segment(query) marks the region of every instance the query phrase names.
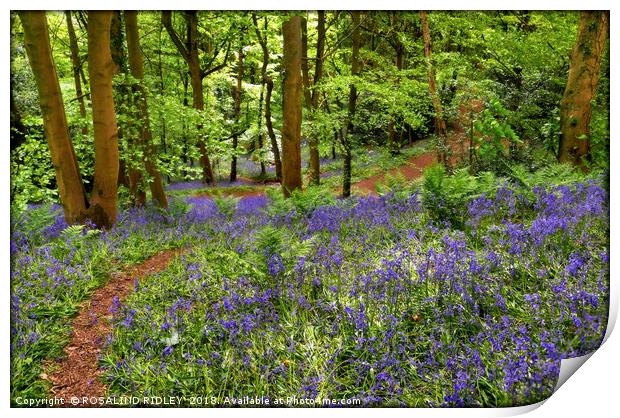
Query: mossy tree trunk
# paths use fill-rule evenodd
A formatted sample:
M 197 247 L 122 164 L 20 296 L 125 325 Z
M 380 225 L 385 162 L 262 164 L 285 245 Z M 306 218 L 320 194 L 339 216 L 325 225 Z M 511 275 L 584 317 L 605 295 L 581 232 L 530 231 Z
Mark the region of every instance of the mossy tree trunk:
M 600 65 L 606 42 L 608 31 L 608 13 L 603 11 L 583 11 L 581 15 L 578 30 L 576 44 L 572 50 L 567 83 L 561 103 L 560 114 L 560 125 L 561 133 L 558 158 L 560 162 L 569 162 L 585 170 L 587 161 L 590 157 L 590 123 L 592 111 L 591 103 L 594 99 L 600 74 Z

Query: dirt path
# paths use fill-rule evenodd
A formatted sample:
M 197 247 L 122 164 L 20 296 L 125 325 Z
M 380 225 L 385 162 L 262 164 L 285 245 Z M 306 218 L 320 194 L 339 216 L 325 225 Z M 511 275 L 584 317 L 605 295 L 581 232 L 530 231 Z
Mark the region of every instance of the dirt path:
M 113 275 L 108 283 L 94 292 L 89 300 L 82 303 L 79 313 L 73 322 L 73 328 L 71 340 L 64 350 L 67 357 L 60 362 L 55 364 L 54 371 L 47 377 L 53 384 L 51 391 L 54 396 L 65 399 L 65 406 L 72 406 L 70 402 L 72 397 L 98 397 L 105 396 L 107 386 L 97 378 L 102 374 L 98 366 L 99 354 L 107 336 L 111 331 L 111 325 L 109 321 L 116 297 L 121 302 L 133 291 L 135 280 L 143 279 L 147 276 L 163 271 L 171 262 L 175 258 L 187 250 L 175 249 L 161 252 L 142 263 L 131 267 L 126 271 Z M 90 406 L 79 403 L 79 406 Z
M 365 195 L 377 195 L 376 188 L 378 184 L 385 184 L 386 174 L 392 177 L 401 176 L 410 181 L 421 177 L 423 173 L 424 169 L 438 163 L 438 156 L 436 151 L 431 151 L 409 158 L 405 164 L 390 170 L 362 180 L 352 185 L 352 191 Z M 451 150 L 451 155 L 448 163 L 453 165 L 461 159 L 465 154 L 463 139 L 463 132 L 457 131 L 451 133 L 447 140 Z

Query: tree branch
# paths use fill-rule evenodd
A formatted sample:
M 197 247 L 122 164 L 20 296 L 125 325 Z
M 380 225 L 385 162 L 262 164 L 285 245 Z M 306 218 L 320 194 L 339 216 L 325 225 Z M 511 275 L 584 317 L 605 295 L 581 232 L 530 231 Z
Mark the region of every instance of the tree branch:
M 202 79 L 203 78 L 207 76 L 224 68 L 227 64 L 228 59 L 231 47 L 231 43 L 229 40 L 228 44 L 224 59 L 221 63 L 216 66 L 206 69 L 201 69 L 200 74 Z M 209 61 L 209 65 L 213 62 L 219 53 L 219 49 L 215 54 L 212 60 Z
M 161 21 L 164 27 L 168 33 L 171 39 L 186 62 L 190 63 L 190 55 L 188 50 L 179 37 L 174 28 L 172 24 L 172 20 L 171 11 L 162 11 Z
M 359 24 L 355 26 L 342 38 L 338 40 L 337 41 L 333 46 L 331 50 L 325 53 L 322 58 L 323 60 L 335 52 L 340 44 L 345 40 L 349 38 L 358 27 L 362 27 L 362 23 L 365 21 L 362 19 Z

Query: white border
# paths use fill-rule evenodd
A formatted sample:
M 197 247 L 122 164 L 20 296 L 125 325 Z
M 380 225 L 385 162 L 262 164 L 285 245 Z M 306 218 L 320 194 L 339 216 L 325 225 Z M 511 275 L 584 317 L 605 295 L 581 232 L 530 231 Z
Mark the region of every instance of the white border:
M 229 409 L 207 410 L 186 410 L 181 413 L 194 416 L 216 414 L 220 416 L 252 415 L 276 417 L 288 417 L 292 413 L 301 417 L 319 414 L 327 416 L 351 416 L 362 417 L 387 414 L 401 416 L 449 416 L 460 417 L 509 416 L 530 411 L 530 417 L 556 417 L 611 416 L 611 411 L 618 409 L 617 390 L 620 337 L 612 331 L 617 316 L 618 304 L 618 263 L 612 255 L 610 261 L 611 274 L 610 319 L 605 343 L 587 360 L 587 366 L 581 368 L 552 396 L 541 406 L 501 409 L 396 409 L 392 410 L 376 409 L 313 410 L 309 409 L 267 409 L 243 410 Z M 225 2 L 177 0 L 173 3 L 160 1 L 145 2 L 109 0 L 105 4 L 89 1 L 33 1 L 26 0 L 5 6 L 4 25 L 0 35 L 4 56 L 8 55 L 9 35 L 9 9 L 77 10 L 109 8 L 116 9 L 160 10 L 170 8 L 172 4 L 175 10 L 190 9 L 235 10 L 293 10 L 320 9 L 395 10 L 424 8 L 429 10 L 482 9 L 552 10 L 559 9 L 602 9 L 611 10 L 610 23 L 611 55 L 610 66 L 617 68 L 615 18 L 615 2 L 594 0 L 586 2 L 570 0 L 552 2 L 531 0 L 495 2 L 482 0 L 474 0 L 465 2 L 447 1 L 397 1 L 389 0 L 334 1 L 262 0 L 256 3 L 245 0 L 229 0 Z M 5 150 L 1 153 L 0 176 L 4 181 L 0 185 L 1 196 L 0 207 L 4 215 L 0 221 L 3 238 L 0 242 L 1 253 L 6 255 L 2 260 L 2 276 L 5 280 L 3 296 L 1 302 L 3 309 L 1 357 L 0 363 L 2 371 L 1 386 L 4 395 L 0 399 L 0 408 L 13 416 L 25 416 L 44 412 L 31 409 L 9 409 L 9 276 L 9 170 L 10 166 L 8 133 L 9 129 L 9 113 L 7 108 L 9 59 L 2 68 L 5 106 L 2 116 L 5 134 L 4 138 Z M 181 412 L 162 409 L 146 409 L 100 410 L 90 409 L 87 414 L 97 417 L 112 413 L 130 417 L 141 416 L 157 417 Z M 610 180 L 611 196 L 611 254 L 615 254 L 617 222 L 613 219 L 618 207 L 618 187 Z M 48 409 L 44 413 L 52 417 L 61 416 L 84 416 L 83 411 Z M 613 181 L 618 155 L 618 148 L 611 139 L 611 176 Z M 611 79 L 612 115 L 617 91 L 614 75 Z M 618 124 L 612 117 L 611 122 L 611 133 L 617 132 Z

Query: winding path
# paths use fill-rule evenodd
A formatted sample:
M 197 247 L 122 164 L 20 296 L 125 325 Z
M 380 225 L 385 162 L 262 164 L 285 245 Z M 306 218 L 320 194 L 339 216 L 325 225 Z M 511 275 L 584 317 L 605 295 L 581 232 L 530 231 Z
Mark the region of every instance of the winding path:
M 79 313 L 73 322 L 73 328 L 70 341 L 64 350 L 66 357 L 61 361 L 52 365 L 53 372 L 46 378 L 54 384 L 50 391 L 55 397 L 64 398 L 65 402 L 64 406 L 72 406 L 70 400 L 75 397 L 81 399 L 85 397 L 100 397 L 105 396 L 107 387 L 99 378 L 102 372 L 99 367 L 99 355 L 112 328 L 110 321 L 115 303 L 121 302 L 133 291 L 135 281 L 143 279 L 148 276 L 162 271 L 178 256 L 188 249 L 174 249 L 161 252 L 153 256 L 142 263 L 132 266 L 125 271 L 112 275 L 108 283 L 94 292 L 89 299 L 82 303 Z M 80 403 L 78 406 L 92 406 Z

